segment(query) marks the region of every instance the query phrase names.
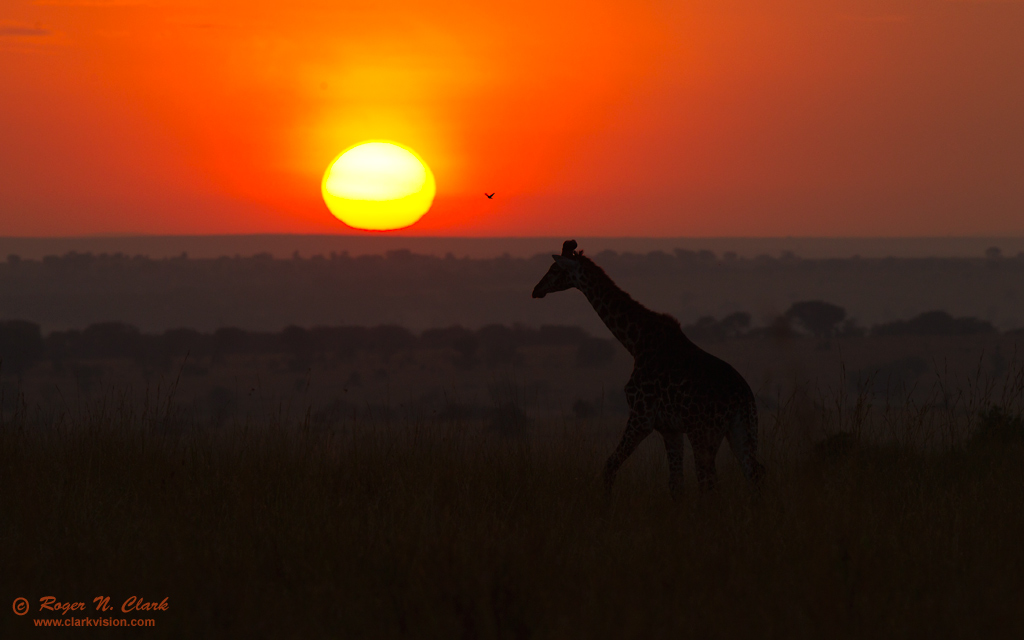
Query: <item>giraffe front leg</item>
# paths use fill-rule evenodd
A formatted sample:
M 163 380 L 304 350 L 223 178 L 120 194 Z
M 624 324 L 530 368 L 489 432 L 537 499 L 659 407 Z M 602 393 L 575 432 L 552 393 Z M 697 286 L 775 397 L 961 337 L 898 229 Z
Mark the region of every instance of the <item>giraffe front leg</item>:
M 665 444 L 668 459 L 669 475 L 669 486 L 672 499 L 677 501 L 682 498 L 683 484 L 683 479 L 684 443 L 685 439 L 683 433 L 679 432 L 662 432 L 663 439 Z
M 604 471 L 604 481 L 606 494 L 610 494 L 617 471 L 628 457 L 632 454 L 641 441 L 649 435 L 653 428 L 636 413 L 632 412 L 628 421 L 626 429 L 615 451 L 607 460 Z

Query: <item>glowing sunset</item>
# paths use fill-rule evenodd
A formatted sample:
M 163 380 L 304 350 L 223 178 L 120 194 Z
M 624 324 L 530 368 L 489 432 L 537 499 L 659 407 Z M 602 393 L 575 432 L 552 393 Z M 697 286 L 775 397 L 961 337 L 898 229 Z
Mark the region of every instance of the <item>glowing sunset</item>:
M 357 229 L 383 231 L 404 228 L 417 222 L 430 209 L 436 190 L 433 173 L 414 151 L 392 142 L 372 141 L 357 144 L 340 154 L 325 171 L 322 184 L 322 192 L 326 205 L 337 218 L 349 226 Z
M 221 0 L 157 1 L 11 0 L 0 12 L 0 115 L 3 119 L 0 217 L 9 235 L 120 233 L 349 233 L 324 209 L 319 187 L 325 168 L 340 151 L 363 140 L 397 140 L 427 159 L 438 183 L 432 212 L 402 234 L 458 236 L 532 236 L 571 233 L 583 223 L 598 236 L 884 236 L 1024 233 L 1024 132 L 1020 61 L 1024 55 L 1024 3 L 969 1 L 863 3 L 851 1 L 764 3 L 532 2 L 488 8 L 456 0 L 418 5 L 399 2 L 337 3 Z M 502 192 L 494 207 L 482 208 L 480 192 Z

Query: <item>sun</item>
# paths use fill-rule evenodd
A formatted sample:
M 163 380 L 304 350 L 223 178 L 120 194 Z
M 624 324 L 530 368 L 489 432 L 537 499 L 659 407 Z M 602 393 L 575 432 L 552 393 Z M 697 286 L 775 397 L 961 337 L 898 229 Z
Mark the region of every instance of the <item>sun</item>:
M 383 231 L 404 228 L 416 223 L 431 207 L 436 191 L 435 179 L 428 166 L 412 149 L 391 141 L 368 141 L 351 146 L 340 154 L 330 163 L 322 178 L 322 195 L 327 206 L 333 215 L 349 226 L 357 229 Z

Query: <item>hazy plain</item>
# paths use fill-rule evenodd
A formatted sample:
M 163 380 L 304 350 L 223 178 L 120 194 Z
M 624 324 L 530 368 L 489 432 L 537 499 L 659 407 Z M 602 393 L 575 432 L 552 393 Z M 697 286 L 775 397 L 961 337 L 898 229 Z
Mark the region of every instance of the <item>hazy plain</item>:
M 87 601 L 104 593 L 117 602 L 133 594 L 172 604 L 146 636 L 534 638 L 694 635 L 700 637 L 1018 637 L 1024 630 L 1024 368 L 1011 316 L 1024 261 L 1009 255 L 881 260 L 804 260 L 791 255 L 762 258 L 666 251 L 602 254 L 611 274 L 650 307 L 698 314 L 704 307 L 679 293 L 698 283 L 711 294 L 728 281 L 772 297 L 771 314 L 738 304 L 714 307 L 713 312 L 751 311 L 755 324 L 741 336 L 694 339 L 741 371 L 757 394 L 766 482 L 759 495 L 748 488 L 725 445 L 719 456 L 720 490 L 699 496 L 688 455 L 685 500 L 671 502 L 661 439 L 651 436 L 625 466 L 610 499 L 601 490 L 599 474 L 625 423 L 624 385 L 632 363 L 577 294 L 530 301 L 527 291 L 546 266 L 544 258 L 447 259 L 395 252 L 385 257 L 147 259 L 113 255 L 9 260 L 0 269 L 8 313 L 44 325 L 40 352 L 19 364 L 7 357 L 0 374 L 0 596 Z M 146 331 L 161 331 L 193 316 L 224 327 L 202 308 L 235 281 L 267 299 L 239 311 L 238 327 L 278 332 L 327 300 L 326 325 L 336 312 L 386 321 L 386 298 L 448 311 L 472 330 L 422 333 L 447 324 L 384 328 L 354 349 L 310 349 L 300 328 L 254 337 L 261 349 L 218 351 L 218 334 L 183 332 L 142 337 L 121 325 L 103 329 L 130 338 L 120 357 L 56 348 L 88 336 L 83 319 L 133 321 Z M 909 310 L 939 308 L 1000 322 L 999 328 L 969 335 L 874 335 L 853 330 L 826 338 L 769 324 L 793 300 L 818 298 L 844 304 L 866 330 L 870 317 L 846 300 L 897 299 L 899 282 L 923 283 L 903 300 Z M 486 326 L 492 315 L 526 308 L 543 309 L 532 319 L 566 325 L 586 316 L 585 330 Z M 34 637 L 31 617 L 0 616 L 2 637 Z M 439 273 L 450 278 L 423 292 L 421 282 Z M 173 350 L 135 349 L 169 340 L 177 335 Z M 523 298 L 506 307 L 491 302 L 514 294 Z M 275 296 L 300 282 L 306 293 Z M 477 306 L 487 314 L 455 315 Z
M 474 258 L 396 250 L 378 256 L 336 251 L 278 257 L 270 253 L 205 257 L 185 256 L 153 258 L 129 253 L 68 253 L 32 258 L 13 254 L 0 264 L 0 319 L 22 319 L 39 323 L 44 331 L 84 328 L 90 324 L 113 321 L 127 323 L 150 333 L 184 327 L 206 331 L 232 326 L 247 330 L 279 331 L 291 324 L 303 327 L 394 324 L 416 331 L 458 325 L 476 329 L 490 324 L 577 325 L 596 335 L 604 328 L 582 296 L 574 292 L 537 301 L 529 294 L 560 244 L 551 247 L 525 256 L 504 255 Z M 624 289 L 653 310 L 670 313 L 687 325 L 704 316 L 723 317 L 736 312 L 750 313 L 755 324 L 767 325 L 796 301 L 820 300 L 842 306 L 862 327 L 903 319 L 934 310 L 981 318 L 1004 331 L 1024 327 L 1024 258 L 993 246 L 970 257 L 810 258 L 791 253 L 744 255 L 670 246 L 642 253 L 624 250 L 631 242 L 621 241 L 619 251 L 580 244 Z

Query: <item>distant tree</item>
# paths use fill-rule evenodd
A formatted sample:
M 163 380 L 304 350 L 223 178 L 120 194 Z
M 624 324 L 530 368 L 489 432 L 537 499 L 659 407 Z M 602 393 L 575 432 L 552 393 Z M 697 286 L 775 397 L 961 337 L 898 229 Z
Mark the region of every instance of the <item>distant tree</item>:
M 44 354 L 44 345 L 39 325 L 31 322 L 18 320 L 0 322 L 0 357 L 4 368 L 17 374 L 21 373 L 31 367 Z
M 718 322 L 713 316 L 701 316 L 693 323 L 683 327 L 683 331 L 690 339 L 699 342 L 713 342 L 723 339 Z
M 834 333 L 836 325 L 845 319 L 846 315 L 845 309 L 833 304 L 817 300 L 795 302 L 783 316 L 789 320 L 795 320 L 812 334 L 821 339 L 827 339 Z
M 743 334 L 750 328 L 751 322 L 751 314 L 744 312 L 735 312 L 721 319 L 719 324 L 727 337 L 737 337 Z
M 992 260 L 992 261 L 1000 259 L 1002 257 L 1002 253 L 1001 248 L 994 246 L 988 248 L 985 252 L 985 256 L 988 260 Z
M 768 337 L 778 340 L 786 340 L 794 336 L 791 318 L 785 315 L 780 315 L 773 320 L 759 332 Z
M 139 356 L 142 341 L 139 329 L 134 326 L 118 322 L 107 322 L 89 325 L 81 334 L 80 357 L 95 358 L 126 358 Z
M 459 325 L 454 325 L 450 327 L 426 330 L 420 335 L 420 345 L 426 348 L 451 348 L 467 356 L 472 356 L 478 346 L 478 340 L 474 332 Z
M 297 357 L 308 357 L 314 349 L 314 342 L 310 332 L 303 328 L 295 325 L 290 325 L 283 330 L 281 336 L 282 342 L 288 351 Z
M 407 351 L 416 347 L 417 339 L 409 330 L 397 325 L 380 325 L 367 330 L 367 347 L 372 351 L 388 358 L 401 351 Z
M 162 337 L 164 352 L 168 357 L 182 357 L 187 354 L 193 357 L 203 355 L 210 350 L 211 334 L 203 334 L 193 329 L 184 328 L 166 330 Z
M 216 330 L 213 335 L 214 350 L 215 356 L 222 356 L 231 354 L 244 353 L 249 352 L 249 334 L 245 331 L 236 327 L 223 327 Z
M 954 318 L 945 311 L 930 311 L 919 315 L 907 321 L 899 321 L 873 326 L 871 333 L 877 336 L 901 336 L 908 335 L 931 336 L 958 336 L 991 333 L 997 331 L 991 323 L 972 317 L 966 317 Z
M 309 331 L 315 342 L 324 350 L 336 358 L 344 360 L 352 358 L 358 350 L 365 349 L 368 343 L 369 332 L 365 327 L 355 326 L 343 326 L 339 327 L 315 327 Z

